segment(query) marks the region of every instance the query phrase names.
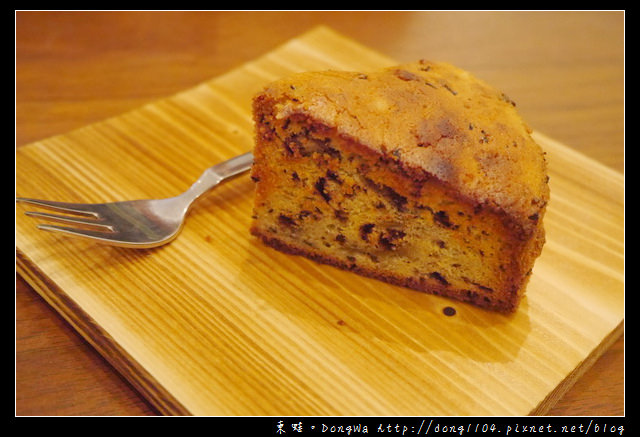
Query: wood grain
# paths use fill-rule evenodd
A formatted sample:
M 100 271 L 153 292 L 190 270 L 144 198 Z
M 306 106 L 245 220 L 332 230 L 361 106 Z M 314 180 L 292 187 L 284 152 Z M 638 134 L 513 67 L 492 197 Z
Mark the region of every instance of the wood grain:
M 622 331 L 623 303 L 623 176 L 538 133 L 537 138 L 549 154 L 552 194 L 548 224 L 549 242 L 535 270 L 523 308 L 511 318 L 456 304 L 456 318 L 444 317 L 441 309 L 452 302 L 369 280 L 268 250 L 247 235 L 253 187 L 248 179 L 232 181 L 211 193 L 192 213 L 181 239 L 164 248 L 136 252 L 98 246 L 34 231 L 32 221 L 17 219 L 18 269 L 27 280 L 163 413 L 202 414 L 542 414 Z M 287 44 L 250 63 L 195 88 L 109 120 L 18 149 L 16 184 L 19 195 L 88 201 L 175 195 L 199 175 L 203 162 L 215 162 L 252 148 L 249 97 L 265 82 L 292 71 L 327 68 L 368 69 L 395 61 L 322 27 Z
M 61 318 L 57 312 L 29 287 L 22 277 L 16 276 L 16 308 L 23 310 L 16 313 L 16 414 L 20 416 L 40 416 L 45 415 L 79 416 L 157 415 L 157 411 L 117 372 L 105 360 L 101 355 Z

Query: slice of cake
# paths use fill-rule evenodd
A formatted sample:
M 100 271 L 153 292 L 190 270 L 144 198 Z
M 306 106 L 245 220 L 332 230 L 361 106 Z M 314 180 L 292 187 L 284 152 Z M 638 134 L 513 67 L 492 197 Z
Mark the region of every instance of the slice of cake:
M 544 244 L 543 218 L 549 195 L 545 157 L 507 96 L 460 69 L 445 63 L 422 61 L 369 73 L 331 71 L 302 73 L 270 84 L 253 102 L 256 131 L 255 162 L 251 173 L 256 185 L 254 216 L 251 232 L 274 248 L 395 284 L 465 301 L 492 310 L 512 311 L 518 306 L 534 263 Z

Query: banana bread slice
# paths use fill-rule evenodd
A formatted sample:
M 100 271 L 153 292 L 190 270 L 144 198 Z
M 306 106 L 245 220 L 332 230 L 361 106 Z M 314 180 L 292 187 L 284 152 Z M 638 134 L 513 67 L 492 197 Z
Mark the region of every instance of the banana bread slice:
M 515 111 L 515 104 L 506 95 L 451 64 L 421 61 L 368 73 L 328 71 L 300 73 L 272 83 L 254 98 L 253 107 L 256 130 L 255 161 L 251 174 L 256 186 L 252 233 L 274 248 L 385 281 L 471 303 L 487 309 L 509 312 L 517 308 L 533 266 L 544 244 L 543 216 L 550 196 L 544 153 L 531 137 L 530 130 Z

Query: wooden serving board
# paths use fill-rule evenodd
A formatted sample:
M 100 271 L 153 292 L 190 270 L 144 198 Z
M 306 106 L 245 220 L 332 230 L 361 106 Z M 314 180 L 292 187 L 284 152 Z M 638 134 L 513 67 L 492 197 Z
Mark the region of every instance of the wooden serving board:
M 548 155 L 552 197 L 545 220 L 548 241 L 534 269 L 526 297 L 515 315 L 506 316 L 362 277 L 269 249 L 249 234 L 254 186 L 246 175 L 215 188 L 192 209 L 182 235 L 168 246 L 146 250 L 116 248 L 36 230 L 36 219 L 24 216 L 25 206 L 16 206 L 17 271 L 162 413 L 204 415 L 522 415 L 544 413 L 624 330 L 624 176 L 539 133 L 535 136 Z M 174 196 L 188 187 L 207 166 L 253 149 L 250 98 L 267 82 L 295 71 L 328 69 L 369 70 L 396 62 L 324 27 L 310 31 L 258 59 L 192 89 L 115 118 L 19 148 L 16 153 L 16 195 L 79 202 L 95 202 Z M 447 305 L 457 309 L 453 317 L 442 313 Z

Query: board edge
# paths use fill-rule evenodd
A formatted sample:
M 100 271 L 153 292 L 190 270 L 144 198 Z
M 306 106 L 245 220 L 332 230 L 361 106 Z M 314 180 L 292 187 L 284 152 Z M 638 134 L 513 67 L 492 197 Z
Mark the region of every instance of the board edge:
M 122 347 L 86 312 L 55 283 L 42 272 L 20 249 L 16 247 L 16 271 L 28 284 L 39 295 L 78 333 L 145 399 L 163 415 L 176 416 L 189 416 L 193 414 L 174 397 Z

